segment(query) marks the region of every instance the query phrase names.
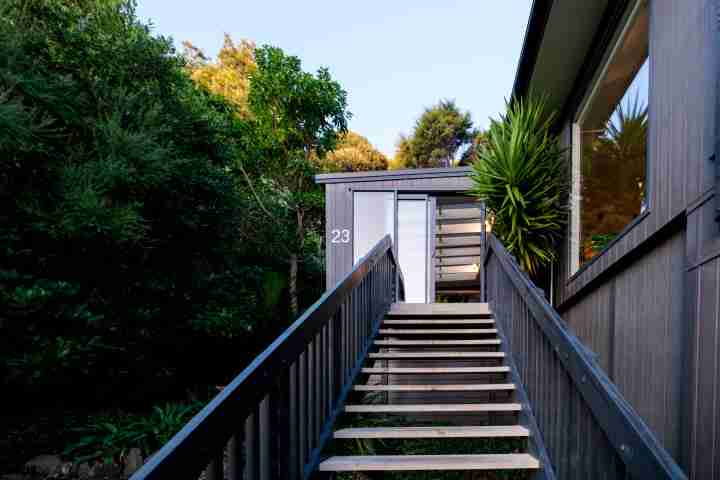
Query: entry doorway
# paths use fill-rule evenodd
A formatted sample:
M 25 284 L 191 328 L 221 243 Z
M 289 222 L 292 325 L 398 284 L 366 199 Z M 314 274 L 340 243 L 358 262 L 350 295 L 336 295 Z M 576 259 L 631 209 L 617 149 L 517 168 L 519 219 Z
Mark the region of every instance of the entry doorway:
M 406 303 L 462 302 L 474 302 L 480 300 L 481 236 L 484 220 L 480 204 L 474 199 L 463 196 L 451 196 L 428 193 L 404 193 L 391 190 L 379 191 L 357 191 L 353 192 L 353 260 L 356 264 L 384 235 L 390 235 L 395 246 L 395 252 L 404 276 L 405 298 Z

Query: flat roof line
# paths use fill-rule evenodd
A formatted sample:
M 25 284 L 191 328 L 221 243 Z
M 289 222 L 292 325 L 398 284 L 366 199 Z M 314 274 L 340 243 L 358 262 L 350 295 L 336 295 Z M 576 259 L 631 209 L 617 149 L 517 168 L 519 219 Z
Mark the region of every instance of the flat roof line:
M 450 168 L 432 168 L 410 169 L 395 170 L 348 172 L 319 174 L 314 177 L 315 182 L 319 184 L 336 183 L 350 183 L 368 181 L 377 181 L 401 179 L 416 178 L 436 178 L 465 177 L 470 175 L 472 171 L 472 167 L 454 167 Z

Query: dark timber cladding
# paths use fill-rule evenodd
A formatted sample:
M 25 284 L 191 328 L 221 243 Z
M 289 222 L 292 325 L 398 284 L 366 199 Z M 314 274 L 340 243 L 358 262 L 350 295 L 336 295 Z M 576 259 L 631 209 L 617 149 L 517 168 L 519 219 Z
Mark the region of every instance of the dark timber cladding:
M 412 169 L 402 170 L 323 174 L 316 176 L 316 182 L 325 185 L 326 211 L 326 286 L 332 285 L 352 268 L 353 258 L 353 191 L 392 191 L 400 193 L 422 193 L 437 196 L 446 196 L 461 195 L 471 187 L 470 167 Z M 349 230 L 349 243 L 332 243 L 331 233 L 334 230 Z M 471 251 L 474 254 L 479 254 L 479 249 Z
M 649 122 L 647 155 L 649 208 L 625 229 L 604 251 L 574 273 L 570 260 L 570 242 L 573 233 L 568 229 L 560 249 L 561 261 L 555 272 L 553 299 L 568 326 L 597 356 L 598 363 L 692 479 L 720 478 L 720 272 L 720 234 L 716 221 L 716 169 L 720 163 L 716 158 L 718 91 L 720 49 L 717 0 L 649 0 Z M 535 1 L 513 95 L 522 96 L 531 90 L 548 93 L 559 114 L 557 127 L 565 147 L 572 148 L 572 131 L 576 110 L 591 88 L 630 9 L 636 5 L 635 0 L 587 2 Z M 586 24 L 580 28 L 565 19 L 574 16 Z M 589 14 L 579 15 L 581 8 Z

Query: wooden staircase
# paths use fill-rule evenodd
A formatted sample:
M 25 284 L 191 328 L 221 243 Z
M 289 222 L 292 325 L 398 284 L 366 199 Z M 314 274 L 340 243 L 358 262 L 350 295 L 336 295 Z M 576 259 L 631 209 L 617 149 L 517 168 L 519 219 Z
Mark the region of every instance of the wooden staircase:
M 498 471 L 524 471 L 531 473 L 541 468 L 539 460 L 528 451 L 529 429 L 517 423 L 524 408 L 515 398 L 516 385 L 510 381 L 510 369 L 487 304 L 403 304 L 393 305 L 380 327 L 377 339 L 345 408 L 345 417 L 362 415 L 370 424 L 383 426 L 339 428 L 334 433 L 335 442 L 352 441 L 416 441 L 420 439 L 433 443 L 432 455 L 402 454 L 338 455 L 329 457 L 320 463 L 319 472 Z M 451 444 L 459 439 L 469 439 L 477 442 L 509 439 L 508 445 L 523 445 L 498 452 L 497 441 L 491 453 L 480 447 L 478 452 L 458 454 Z M 375 403 L 366 403 L 368 395 Z

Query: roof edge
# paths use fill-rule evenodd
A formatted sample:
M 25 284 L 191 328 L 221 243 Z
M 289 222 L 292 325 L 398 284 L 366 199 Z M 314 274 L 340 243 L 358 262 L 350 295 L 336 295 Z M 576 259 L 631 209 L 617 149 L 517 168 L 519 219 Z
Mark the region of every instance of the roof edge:
M 540 49 L 541 42 L 543 38 L 553 4 L 553 0 L 533 0 L 530 15 L 525 33 L 522 50 L 516 71 L 511 98 L 522 97 L 527 95 L 529 86 Z
M 472 167 L 436 168 L 409 169 L 376 171 L 348 172 L 319 174 L 314 177 L 316 184 L 343 183 L 350 183 L 368 181 L 376 181 L 406 179 L 462 177 L 471 175 Z

